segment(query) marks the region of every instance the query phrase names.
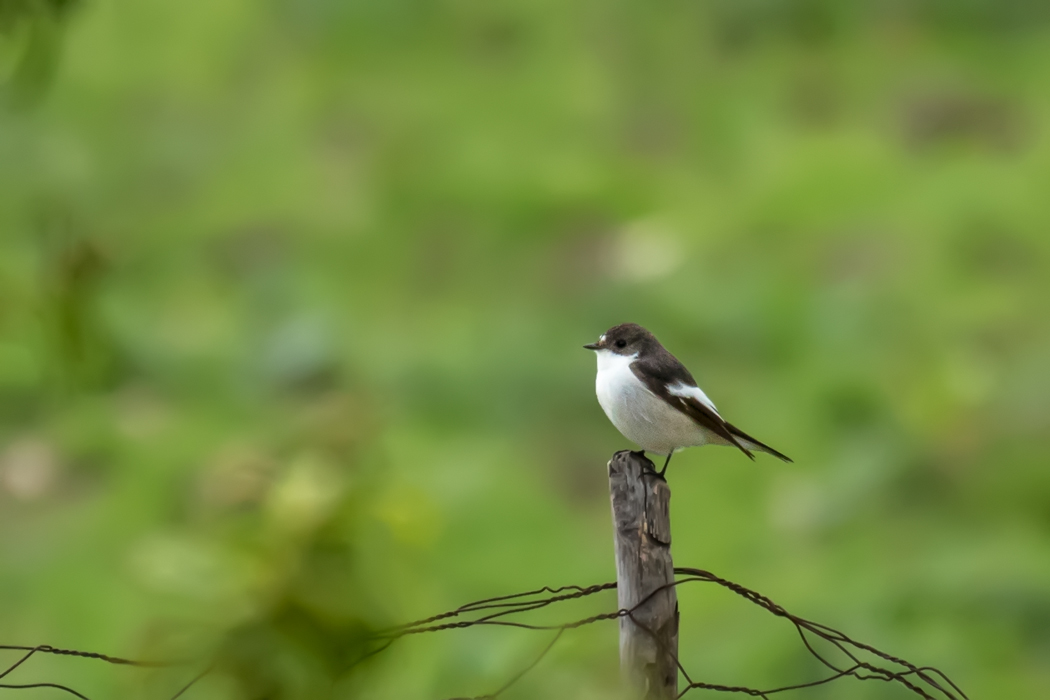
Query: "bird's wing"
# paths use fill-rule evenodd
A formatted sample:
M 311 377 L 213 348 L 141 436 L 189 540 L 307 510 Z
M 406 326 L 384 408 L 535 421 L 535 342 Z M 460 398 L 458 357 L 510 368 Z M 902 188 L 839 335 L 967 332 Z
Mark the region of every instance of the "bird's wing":
M 633 373 L 651 392 L 665 401 L 670 405 L 688 416 L 699 425 L 709 430 L 738 448 L 754 461 L 754 455 L 737 438 L 730 430 L 729 425 L 721 418 L 713 404 L 697 386 L 687 369 L 667 353 L 675 361 L 671 364 L 663 357 L 659 366 L 654 363 L 646 364 L 641 359 L 630 366 Z M 668 369 L 661 371 L 660 365 Z

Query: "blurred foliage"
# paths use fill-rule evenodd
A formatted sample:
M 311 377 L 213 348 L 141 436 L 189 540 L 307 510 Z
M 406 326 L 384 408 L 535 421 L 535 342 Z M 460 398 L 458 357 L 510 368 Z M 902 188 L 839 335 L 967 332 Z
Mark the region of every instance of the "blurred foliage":
M 79 4 L 79 0 L 0 0 L 0 100 L 5 107 L 27 106 L 37 101 L 52 79 L 57 66 L 61 43 L 61 25 L 70 12 Z
M 738 579 L 801 614 L 953 675 L 973 697 L 1050 697 L 1050 238 L 1050 35 L 1046 3 L 1005 0 L 843 3 L 831 0 L 715 0 L 706 3 L 237 0 L 202 2 L 0 0 L 0 84 L 36 99 L 6 99 L 0 117 L 0 640 L 196 662 L 147 672 L 63 659 L 33 659 L 10 682 L 65 681 L 93 697 L 168 697 L 213 658 L 217 668 L 185 698 L 434 698 L 490 692 L 530 662 L 548 640 L 522 631 L 472 630 L 408 639 L 352 669 L 371 631 L 481 598 L 547 585 L 599 583 L 614 577 L 604 461 L 625 444 L 593 399 L 593 358 L 579 346 L 626 319 L 647 325 L 685 362 L 729 419 L 795 458 L 794 466 L 711 448 L 684 452 L 671 470 L 676 561 Z M 819 672 L 787 629 L 712 590 L 682 590 L 682 661 L 704 681 L 759 686 L 812 678 Z M 612 624 L 573 631 L 505 698 L 609 698 L 616 678 L 616 631 Z M 881 683 L 807 690 L 806 698 L 900 698 Z

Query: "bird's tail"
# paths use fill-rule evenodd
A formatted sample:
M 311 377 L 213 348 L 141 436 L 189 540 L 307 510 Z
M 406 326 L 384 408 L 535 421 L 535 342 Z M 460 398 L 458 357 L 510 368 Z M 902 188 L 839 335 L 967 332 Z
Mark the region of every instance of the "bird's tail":
M 752 437 L 731 424 L 726 423 L 726 426 L 730 433 L 745 447 L 752 450 L 761 451 L 772 455 L 785 462 L 794 463 L 789 457 Z

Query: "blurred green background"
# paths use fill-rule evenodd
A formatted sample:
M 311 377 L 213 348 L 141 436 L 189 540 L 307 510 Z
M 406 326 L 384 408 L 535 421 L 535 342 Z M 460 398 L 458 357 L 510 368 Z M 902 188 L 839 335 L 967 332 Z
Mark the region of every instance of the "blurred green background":
M 686 363 L 729 419 L 796 459 L 792 465 L 713 448 L 683 452 L 671 467 L 675 559 L 754 587 L 790 609 L 906 658 L 945 669 L 974 698 L 1050 698 L 1050 6 L 1003 0 L 844 3 L 837 0 L 712 0 L 690 3 L 362 0 L 0 0 L 0 640 L 193 662 L 177 669 L 135 670 L 79 659 L 35 658 L 3 682 L 66 682 L 92 698 L 167 698 L 214 657 L 218 666 L 186 699 L 421 698 L 487 694 L 533 660 L 550 635 L 512 630 L 463 630 L 405 640 L 347 673 L 370 631 L 482 598 L 547 585 L 600 583 L 615 578 L 604 462 L 627 443 L 606 420 L 593 396 L 594 357 L 579 347 L 622 320 L 645 324 Z M 790 626 L 713 587 L 681 589 L 681 659 L 698 680 L 765 687 L 820 677 Z M 505 698 L 608 698 L 616 686 L 616 623 L 571 632 Z M 793 698 L 908 698 L 888 684 L 845 682 L 794 694 Z M 535 618 L 558 623 L 616 607 L 609 595 Z

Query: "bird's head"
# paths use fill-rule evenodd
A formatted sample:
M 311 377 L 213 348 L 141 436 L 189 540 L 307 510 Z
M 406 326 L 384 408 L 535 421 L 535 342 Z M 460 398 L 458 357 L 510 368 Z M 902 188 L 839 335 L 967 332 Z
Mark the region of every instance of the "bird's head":
M 597 352 L 606 351 L 621 355 L 628 356 L 638 353 L 645 347 L 655 340 L 654 336 L 644 328 L 636 324 L 630 323 L 624 323 L 611 328 L 601 335 L 596 343 L 584 345 L 585 349 L 593 350 Z

